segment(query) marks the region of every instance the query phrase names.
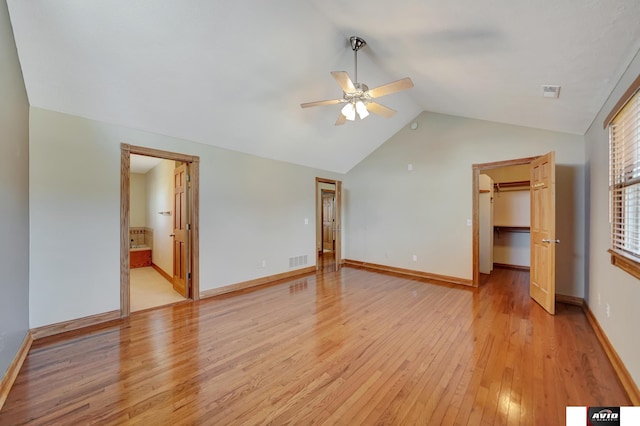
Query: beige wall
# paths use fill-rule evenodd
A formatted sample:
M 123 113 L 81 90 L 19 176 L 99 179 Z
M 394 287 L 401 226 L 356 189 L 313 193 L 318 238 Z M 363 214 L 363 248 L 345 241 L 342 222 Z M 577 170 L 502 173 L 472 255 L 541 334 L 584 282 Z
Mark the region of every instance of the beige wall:
M 30 306 L 31 328 L 119 309 L 120 142 L 200 156 L 200 285 L 201 291 L 289 271 L 289 257 L 307 255 L 310 266 L 314 264 L 315 236 L 315 176 L 343 180 L 341 175 L 253 156 L 177 139 L 32 107 L 30 111 L 30 188 L 32 208 L 31 225 L 31 289 Z M 93 235 L 92 240 L 101 242 L 91 247 L 85 247 L 86 235 Z M 266 262 L 266 268 L 256 268 L 263 258 Z
M 15 356 L 29 328 L 29 192 L 28 100 L 9 19 L 6 2 L 2 0 L 0 6 L 0 208 L 0 377 L 2 377 Z
M 415 119 L 420 125 L 415 131 L 406 126 L 348 173 L 345 179 L 346 195 L 346 236 L 344 254 L 346 258 L 468 279 L 472 279 L 472 228 L 466 224 L 472 217 L 472 164 L 529 157 L 555 150 L 557 162 L 557 208 L 558 238 L 563 241 L 558 254 L 557 293 L 580 297 L 584 296 L 584 190 L 584 140 L 582 136 L 424 112 Z M 419 261 L 411 261 L 415 253 Z M 409 171 L 407 165 L 412 164 L 413 170 Z
M 165 272 L 172 277 L 173 273 L 173 240 L 170 236 L 173 232 L 173 173 L 175 166 L 175 161 L 163 160 L 146 174 L 147 178 L 147 191 L 146 195 L 147 205 L 147 225 L 152 229 L 154 234 L 152 252 L 152 261 Z M 171 212 L 171 215 L 159 214 L 161 212 Z
M 482 171 L 493 179 L 495 183 L 510 182 L 526 181 L 530 180 L 530 165 L 526 164 L 518 165 L 502 167 L 486 170 Z
M 147 222 L 147 213 L 146 174 L 132 173 L 130 175 L 130 227 L 145 227 Z
M 479 237 L 479 273 L 489 274 L 492 270 L 494 261 L 493 255 L 494 235 L 494 229 L 493 225 L 494 219 L 494 205 L 493 200 L 494 196 L 493 187 L 493 181 L 490 176 L 483 174 L 479 174 L 479 190 L 480 190 L 478 207 Z
M 636 384 L 640 387 L 640 340 L 638 330 L 640 322 L 640 310 L 637 305 L 640 300 L 640 281 L 610 264 L 610 257 L 607 251 L 610 247 L 610 230 L 608 206 L 608 133 L 603 127 L 604 120 L 617 101 L 640 73 L 640 52 L 639 52 L 592 124 L 585 137 L 587 149 L 589 190 L 586 206 L 590 215 L 587 228 L 589 256 L 587 292 L 586 296 L 590 307 L 611 342 L 635 380 Z M 610 305 L 610 316 L 606 315 L 606 305 Z

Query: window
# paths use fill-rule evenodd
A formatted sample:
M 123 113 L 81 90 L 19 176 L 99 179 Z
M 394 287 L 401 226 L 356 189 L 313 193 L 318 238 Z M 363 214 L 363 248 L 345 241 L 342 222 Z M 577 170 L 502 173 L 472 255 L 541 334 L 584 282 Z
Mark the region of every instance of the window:
M 625 94 L 612 113 L 612 118 L 608 120 L 609 138 L 610 180 L 609 178 L 612 246 L 610 252 L 612 256 L 612 264 L 620 267 L 640 279 L 640 92 L 638 92 L 640 81 L 640 76 Z

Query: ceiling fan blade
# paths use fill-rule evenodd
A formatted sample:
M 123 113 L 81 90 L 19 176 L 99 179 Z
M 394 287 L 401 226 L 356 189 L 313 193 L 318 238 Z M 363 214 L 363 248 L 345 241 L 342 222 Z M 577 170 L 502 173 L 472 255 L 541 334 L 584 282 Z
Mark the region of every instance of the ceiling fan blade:
M 355 87 L 352 81 L 348 75 L 346 71 L 332 71 L 331 73 L 334 78 L 340 86 L 345 93 L 352 93 L 356 91 Z
M 341 113 L 337 120 L 336 119 L 335 125 L 337 126 L 345 124 L 346 120 L 346 116 L 345 116 Z
M 408 77 L 403 79 L 392 82 L 369 90 L 369 95 L 373 98 L 381 97 L 400 91 L 412 88 L 414 86 L 412 80 Z
M 369 111 L 378 115 L 385 116 L 383 117 L 389 118 L 393 117 L 396 113 L 396 111 L 392 109 L 375 102 L 369 102 L 366 106 L 368 111 Z
M 343 99 L 335 99 L 333 100 L 327 100 L 311 102 L 306 103 L 302 103 L 301 106 L 303 108 L 313 107 L 318 106 L 331 105 L 340 103 L 344 101 Z

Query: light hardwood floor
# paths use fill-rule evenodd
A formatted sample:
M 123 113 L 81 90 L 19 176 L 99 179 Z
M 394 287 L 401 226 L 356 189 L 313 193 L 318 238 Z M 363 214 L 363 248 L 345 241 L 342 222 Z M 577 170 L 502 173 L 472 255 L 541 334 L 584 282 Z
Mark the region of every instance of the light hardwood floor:
M 0 414 L 0 424 L 209 424 L 213 425 L 260 424 L 359 424 L 563 425 L 566 405 L 631 405 L 580 308 L 559 304 L 556 317 L 548 315 L 528 297 L 528 273 L 498 269 L 477 289 L 428 284 L 424 281 L 345 267 L 338 273 L 324 272 L 241 293 L 134 313 L 129 319 L 117 324 L 36 340 Z

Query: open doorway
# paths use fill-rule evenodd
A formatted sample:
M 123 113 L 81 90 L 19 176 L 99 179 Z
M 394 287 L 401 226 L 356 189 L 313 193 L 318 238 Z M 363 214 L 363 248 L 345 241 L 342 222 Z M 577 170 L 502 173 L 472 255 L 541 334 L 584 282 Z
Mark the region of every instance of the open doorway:
M 322 210 L 321 215 L 322 231 L 322 247 L 321 249 L 323 253 L 333 253 L 335 249 L 335 239 L 336 235 L 335 228 L 335 189 L 328 190 L 326 189 L 321 189 Z
M 173 240 L 175 226 L 173 221 L 182 210 L 181 206 L 177 209 L 173 206 L 175 190 L 175 173 L 180 167 L 185 167 L 185 163 L 154 157 L 130 154 L 130 224 L 129 228 L 130 240 L 130 310 L 133 312 L 179 302 L 186 299 L 184 292 L 177 288 L 173 278 L 174 251 Z
M 479 262 L 480 284 L 486 283 L 494 267 L 529 272 L 531 255 L 530 238 L 530 215 L 531 209 L 530 182 L 531 164 L 519 164 L 483 170 L 479 176 Z
M 480 200 L 479 207 L 480 229 L 479 253 L 480 259 L 480 274 L 489 274 L 494 266 L 511 269 L 530 271 L 530 164 L 520 164 L 483 170 L 480 176 Z
M 340 269 L 341 263 L 341 201 L 342 181 L 316 178 L 316 269 L 324 271 L 336 271 Z
M 529 186 L 528 194 L 530 210 L 529 226 L 525 223 L 509 223 L 497 227 L 512 233 L 527 233 L 529 238 L 530 278 L 529 288 L 531 297 L 544 309 L 551 314 L 555 313 L 555 262 L 556 251 L 555 247 L 560 241 L 556 239 L 555 219 L 555 152 L 550 152 L 542 156 L 473 165 L 473 235 L 473 286 L 477 287 L 481 281 L 480 272 L 480 215 L 481 175 L 503 168 L 505 169 L 523 165 L 529 170 L 529 180 L 505 182 L 504 187 L 514 189 Z M 493 226 L 495 232 L 496 218 L 494 209 Z
M 127 317 L 132 310 L 139 310 L 187 299 L 199 300 L 199 238 L 198 234 L 199 188 L 199 157 L 122 144 L 121 153 L 121 317 Z M 137 172 L 135 166 L 142 158 L 155 163 L 153 175 L 148 180 Z M 148 184 L 154 187 L 144 192 L 154 194 L 151 198 L 141 194 L 141 186 Z M 152 285 L 164 285 L 163 291 L 146 292 Z M 141 213 L 140 197 L 144 197 L 148 211 Z

